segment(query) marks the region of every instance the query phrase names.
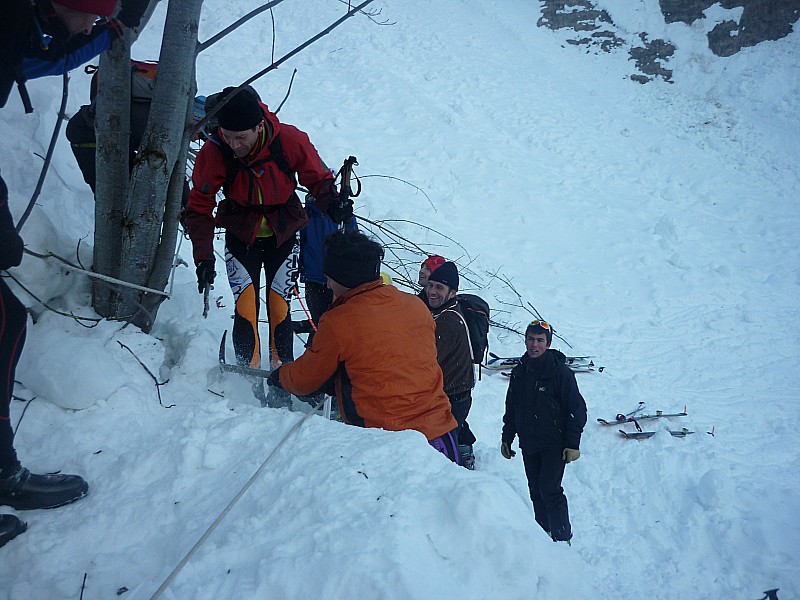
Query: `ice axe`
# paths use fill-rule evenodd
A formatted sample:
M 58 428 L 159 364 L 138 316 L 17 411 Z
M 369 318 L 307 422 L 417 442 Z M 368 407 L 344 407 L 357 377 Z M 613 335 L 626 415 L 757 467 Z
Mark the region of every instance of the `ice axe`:
M 338 174 L 341 178 L 338 203 L 339 208 L 343 209 L 349 205 L 352 206 L 352 198 L 358 197 L 361 192 L 361 185 L 360 181 L 356 176 L 357 190 L 354 194 L 351 185 L 351 179 L 353 175 L 353 166 L 358 166 L 357 158 L 353 156 L 349 156 L 344 162 Z M 347 223 L 343 222 L 339 226 L 339 231 L 345 231 Z

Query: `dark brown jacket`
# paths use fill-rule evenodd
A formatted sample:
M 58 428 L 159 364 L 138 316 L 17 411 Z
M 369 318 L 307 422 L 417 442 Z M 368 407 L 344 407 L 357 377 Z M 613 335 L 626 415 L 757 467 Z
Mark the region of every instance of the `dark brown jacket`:
M 475 381 L 470 345 L 467 328 L 460 305 L 457 299 L 453 298 L 437 309 L 431 309 L 436 325 L 436 337 L 437 359 L 443 373 L 444 381 L 444 391 L 450 397 L 469 391 L 474 387 Z

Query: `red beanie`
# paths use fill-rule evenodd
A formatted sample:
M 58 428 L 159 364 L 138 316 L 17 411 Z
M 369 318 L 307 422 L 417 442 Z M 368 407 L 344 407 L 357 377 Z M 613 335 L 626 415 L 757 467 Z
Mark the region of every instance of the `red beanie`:
M 105 17 L 113 14 L 117 6 L 117 0 L 51 0 L 55 3 L 70 9 L 81 12 Z
M 432 255 L 422 262 L 422 265 L 426 265 L 430 269 L 431 273 L 446 262 L 445 258 L 439 255 Z

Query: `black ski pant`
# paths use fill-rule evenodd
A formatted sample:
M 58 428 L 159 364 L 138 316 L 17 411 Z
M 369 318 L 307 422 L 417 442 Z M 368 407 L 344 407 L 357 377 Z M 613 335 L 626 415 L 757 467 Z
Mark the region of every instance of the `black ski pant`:
M 18 462 L 13 443 L 13 432 L 10 420 L 10 403 L 13 393 L 15 370 L 25 342 L 27 315 L 23 304 L 13 293 L 4 281 L 0 280 L 0 471 L 18 466 Z
M 469 446 L 475 443 L 476 439 L 473 433 L 472 433 L 466 420 L 472 404 L 471 391 L 469 390 L 465 392 L 448 396 L 451 403 L 451 411 L 458 424 L 458 431 L 457 440 L 459 445 Z
M 534 452 L 526 452 L 523 448 L 522 453 L 530 495 L 533 504 L 535 520 L 555 541 L 567 541 L 571 539 L 572 535 L 569 517 L 567 499 L 561 485 L 566 463 L 562 459 L 563 449 L 551 449 Z

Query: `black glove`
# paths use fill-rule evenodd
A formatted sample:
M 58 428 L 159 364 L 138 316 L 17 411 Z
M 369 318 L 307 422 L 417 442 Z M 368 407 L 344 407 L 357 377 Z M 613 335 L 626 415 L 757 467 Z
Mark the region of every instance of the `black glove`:
M 117 20 L 127 27 L 132 29 L 138 27 L 147 8 L 150 0 L 122 0 L 122 6 L 116 17 Z
M 214 269 L 215 263 L 214 259 L 203 259 L 197 263 L 196 271 L 198 283 L 198 289 L 199 293 L 203 293 L 205 289 L 206 285 L 213 286 L 214 279 L 216 274 Z
M 268 377 L 266 381 L 268 386 L 275 387 L 279 389 L 283 389 L 283 386 L 281 385 L 279 372 L 281 367 L 278 367 L 273 370 Z
M 511 442 L 507 442 L 503 441 L 501 444 L 501 453 L 504 458 L 509 459 L 513 458 L 517 453 L 511 449 Z
M 353 202 L 349 199 L 344 201 L 334 197 L 328 209 L 328 215 L 336 224 L 343 224 L 349 222 L 353 216 Z

